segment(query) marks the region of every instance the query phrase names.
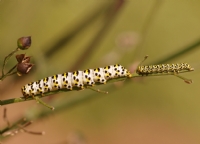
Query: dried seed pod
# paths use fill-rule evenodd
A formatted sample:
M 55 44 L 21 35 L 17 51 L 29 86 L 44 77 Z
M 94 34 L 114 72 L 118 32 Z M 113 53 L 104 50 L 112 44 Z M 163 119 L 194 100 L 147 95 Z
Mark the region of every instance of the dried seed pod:
M 29 63 L 30 61 L 30 57 L 29 56 L 25 56 L 25 54 L 18 54 L 20 55 L 16 55 L 16 60 L 17 58 L 18 63 Z
M 29 63 L 18 63 L 17 66 L 17 71 L 19 75 L 24 74 L 30 73 L 29 72 L 33 66 L 33 64 Z

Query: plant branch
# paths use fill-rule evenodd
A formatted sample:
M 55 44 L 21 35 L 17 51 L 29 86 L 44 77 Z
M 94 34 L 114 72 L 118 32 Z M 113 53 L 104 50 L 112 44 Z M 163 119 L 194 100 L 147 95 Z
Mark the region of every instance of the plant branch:
M 200 39 L 199 39 L 190 45 L 185 47 L 181 50 L 178 50 L 178 51 L 174 53 L 169 56 L 167 56 L 167 57 L 160 60 L 156 60 L 156 62 L 152 64 L 156 64 L 165 63 L 169 61 L 179 57 L 185 54 L 188 54 L 190 52 L 198 49 L 200 45 Z
M 73 65 L 73 67 L 69 70 L 72 71 L 76 69 L 81 68 L 79 67 L 88 61 L 86 60 L 90 60 L 89 59 L 95 51 L 96 50 L 98 45 L 104 37 L 105 33 L 106 34 L 113 23 L 115 19 L 123 7 L 125 2 L 126 1 L 120 0 L 116 0 L 109 8 L 109 10 L 105 14 L 106 18 L 105 21 L 102 26 L 91 41 L 88 46 L 86 46 L 85 50 L 81 55 L 76 61 Z
M 0 77 L 0 81 L 1 81 L 6 78 L 6 77 L 11 75 L 14 74 L 16 73 L 11 73 L 16 67 L 18 65 L 16 65 L 12 68 L 5 74 L 4 71 L 6 65 L 11 56 L 16 53 L 16 52 L 20 50 L 21 49 L 17 48 L 16 49 L 5 57 L 2 68 L 2 75 Z
M 15 98 L 4 100 L 0 100 L 0 106 L 16 103 L 28 101 L 32 100 L 36 100 L 35 99 L 34 97 L 29 97 L 25 99 L 24 97 L 18 97 L 20 98 Z M 150 74 L 146 76 L 142 76 L 137 74 L 138 73 L 133 73 L 131 78 L 140 77 L 155 76 L 162 76 L 173 75 L 177 76 L 179 74 L 170 73 L 154 74 Z M 111 83 L 119 81 L 123 81 L 127 79 L 127 77 L 122 77 L 113 79 L 107 81 L 107 83 Z M 57 92 L 50 92 L 46 94 L 42 96 L 43 95 L 39 95 L 35 96 L 35 97 L 39 98 L 48 96 L 54 94 L 59 92 Z M 69 92 L 72 90 L 65 89 L 64 91 L 63 89 L 59 91 L 60 92 Z M 182 72 L 178 72 L 181 73 L 190 72 L 192 71 L 180 71 Z M 81 89 L 75 88 L 74 87 L 73 92 L 74 90 L 76 91 Z M 104 84 L 98 83 L 95 85 L 102 85 Z M 91 87 L 85 87 L 86 89 L 88 89 L 86 88 L 91 89 Z M 183 80 L 187 80 L 186 78 Z M 180 78 L 183 79 L 183 78 L 184 77 Z M 96 90 L 96 91 L 100 92 L 97 90 Z
M 9 75 L 17 66 L 17 63 L 15 66 L 8 71 L 5 75 Z
M 12 135 L 8 135 L 4 136 L 3 134 L 5 134 L 13 129 L 19 128 L 18 127 L 19 125 L 23 125 L 27 123 L 27 121 L 35 120 L 37 119 L 41 119 L 53 113 L 51 112 L 53 111 L 46 109 L 41 110 L 38 106 L 37 108 L 33 108 L 28 110 L 28 113 L 24 113 L 26 114 L 21 118 L 19 119 L 9 127 L 7 127 L 1 130 L 0 133 L 0 140 L 3 140 L 7 138 Z M 75 97 L 74 99 L 67 101 L 62 101 L 59 103 L 55 103 L 54 106 L 56 107 L 55 112 L 56 112 L 68 109 L 83 103 L 89 100 L 96 98 L 101 98 L 95 94 L 89 94 L 91 95 L 87 95 L 79 97 Z M 21 98 L 16 98 L 5 100 L 0 101 L 0 105 L 5 105 L 14 103 L 23 102 L 31 100 L 33 100 L 36 98 L 30 97 L 26 99 L 23 97 L 19 97 Z M 146 76 L 142 76 L 137 74 L 138 73 L 133 73 L 131 78 L 141 77 L 154 76 L 162 76 L 173 75 L 178 76 L 177 74 L 173 73 L 154 74 L 150 74 Z M 120 77 L 122 78 L 118 78 L 112 79 L 107 81 L 107 83 L 111 83 L 119 81 L 124 81 L 128 78 L 126 77 Z M 52 93 L 45 94 L 44 96 L 38 95 L 40 96 L 34 96 L 37 97 L 39 100 L 39 98 L 53 94 L 55 92 L 50 92 Z M 193 70 L 189 71 L 182 71 L 178 73 L 192 72 Z M 70 91 L 72 90 L 63 90 L 59 92 L 65 92 Z M 112 89 L 110 86 L 105 89 L 108 90 Z M 98 85 L 104 85 L 102 84 L 95 84 Z M 72 89 L 75 90 L 79 90 L 77 89 Z M 89 89 L 92 87 L 88 87 Z M 181 79 L 183 78 L 184 80 L 183 76 Z M 25 117 L 26 119 L 23 118 Z M 98 90 L 97 92 L 99 92 Z M 55 93 L 57 93 L 56 91 Z M 41 132 L 40 134 L 42 134 Z M 130 81 L 129 82 L 130 84 Z
M 4 70 L 5 66 L 7 63 L 7 62 L 11 56 L 19 50 L 17 47 L 15 50 L 5 57 L 3 64 L 2 71 L 2 76 L 4 76 Z
M 141 32 L 141 37 L 142 39 L 140 43 L 138 45 L 134 54 L 136 54 L 133 56 L 133 60 L 131 61 L 134 61 L 134 59 L 138 59 L 144 51 L 145 48 L 144 45 L 147 39 L 148 34 L 149 30 L 157 15 L 159 8 L 161 7 L 162 1 L 158 0 L 156 0 L 149 12 L 146 19 L 145 20 L 144 24 L 143 25 L 140 34 Z

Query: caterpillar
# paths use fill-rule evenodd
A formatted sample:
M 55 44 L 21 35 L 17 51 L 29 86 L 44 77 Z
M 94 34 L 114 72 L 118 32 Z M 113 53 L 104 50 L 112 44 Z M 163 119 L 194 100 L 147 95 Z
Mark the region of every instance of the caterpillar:
M 176 64 L 166 64 L 152 65 L 142 66 L 138 66 L 137 70 L 136 71 L 137 74 L 142 75 L 154 74 L 159 73 L 168 73 L 172 72 L 174 73 L 178 73 L 182 71 L 190 71 L 195 70 L 187 63 L 178 63 Z
M 94 86 L 96 82 L 97 83 L 100 83 L 105 84 L 107 80 L 112 79 L 119 77 L 130 77 L 132 76 L 130 72 L 124 67 L 122 65 L 116 64 L 114 65 L 110 65 L 103 68 L 88 69 L 84 70 L 83 71 L 79 70 L 72 72 L 67 72 L 62 74 L 58 74 L 33 82 L 27 84 L 22 87 L 21 90 L 24 97 L 27 98 L 31 96 L 42 95 L 48 93 L 48 92 L 57 91 L 64 89 L 73 90 L 73 88 L 77 88 L 84 89 L 85 86 Z

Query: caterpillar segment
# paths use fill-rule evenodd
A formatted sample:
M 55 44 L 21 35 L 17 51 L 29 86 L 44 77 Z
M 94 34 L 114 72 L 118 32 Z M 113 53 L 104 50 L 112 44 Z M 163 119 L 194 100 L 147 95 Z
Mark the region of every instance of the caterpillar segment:
M 32 96 L 39 95 L 43 95 L 49 92 L 56 91 L 58 91 L 62 89 L 66 89 L 73 90 L 73 88 L 79 88 L 80 90 L 85 88 L 89 86 L 90 88 L 91 89 L 99 92 L 101 90 L 97 90 L 91 87 L 95 85 L 95 83 L 107 84 L 106 83 L 107 80 L 119 77 L 130 77 L 132 76 L 129 71 L 122 66 L 118 64 L 114 65 L 110 65 L 103 68 L 88 69 L 81 71 L 80 70 L 72 72 L 67 72 L 62 74 L 58 74 L 39 80 L 38 81 L 27 84 L 21 88 L 23 96 L 26 98 Z
M 63 73 L 62 76 L 61 85 L 62 83 L 62 88 L 66 88 L 67 89 L 72 90 L 72 73 L 70 72 L 66 73 Z
M 86 69 L 88 70 L 84 70 L 83 73 L 83 79 L 84 85 L 93 86 L 95 85 L 94 77 L 94 73 L 93 69 Z
M 106 80 L 104 72 L 104 69 L 102 68 L 97 68 L 93 70 L 94 76 L 93 78 L 95 82 L 100 82 L 98 83 L 106 84 Z
M 83 71 L 74 71 L 72 75 L 72 84 L 73 88 L 74 86 L 79 88 L 84 89 L 83 80 Z

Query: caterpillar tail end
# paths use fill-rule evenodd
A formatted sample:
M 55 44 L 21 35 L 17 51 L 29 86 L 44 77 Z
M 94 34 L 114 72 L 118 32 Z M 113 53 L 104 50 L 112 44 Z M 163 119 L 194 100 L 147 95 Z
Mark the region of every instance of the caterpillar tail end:
M 128 73 L 130 74 L 126 77 L 131 78 L 132 76 L 132 74 Z
M 194 71 L 194 68 L 190 68 L 190 71 Z

